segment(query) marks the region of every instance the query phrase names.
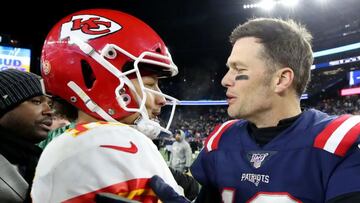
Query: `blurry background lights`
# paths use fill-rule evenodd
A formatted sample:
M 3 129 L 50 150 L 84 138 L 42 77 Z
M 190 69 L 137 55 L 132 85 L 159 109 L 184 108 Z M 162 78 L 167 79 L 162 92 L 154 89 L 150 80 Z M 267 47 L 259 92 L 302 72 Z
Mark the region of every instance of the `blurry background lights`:
M 258 5 L 259 5 L 259 7 L 265 10 L 269 10 L 268 11 L 272 10 L 277 2 L 273 0 L 261 0 Z
M 292 8 L 293 8 L 298 4 L 299 0 L 282 0 L 281 3 L 282 4 L 287 7 Z
M 252 3 L 248 4 L 244 4 L 243 7 L 244 9 L 259 8 L 266 10 L 271 10 L 276 6 L 280 4 L 287 8 L 291 9 L 295 8 L 300 1 L 298 0 L 253 0 Z M 317 0 L 317 2 L 323 4 L 329 1 L 330 0 Z

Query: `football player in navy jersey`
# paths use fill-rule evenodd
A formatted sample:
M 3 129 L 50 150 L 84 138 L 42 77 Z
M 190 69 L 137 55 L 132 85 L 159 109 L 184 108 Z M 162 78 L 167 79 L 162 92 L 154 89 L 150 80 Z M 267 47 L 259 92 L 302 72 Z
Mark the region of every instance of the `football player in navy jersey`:
M 360 151 L 359 146 L 360 116 L 345 115 L 331 116 L 319 111 L 312 109 L 304 111 L 300 108 L 300 98 L 305 89 L 310 77 L 310 69 L 313 62 L 313 54 L 311 46 L 311 35 L 304 26 L 291 20 L 285 20 L 269 18 L 259 18 L 250 20 L 235 28 L 230 37 L 233 48 L 227 62 L 228 71 L 222 80 L 222 85 L 227 89 L 226 93 L 228 104 L 228 114 L 238 120 L 231 120 L 217 127 L 208 137 L 203 149 L 191 167 L 191 173 L 202 186 L 201 191 L 195 202 L 228 203 L 238 202 L 257 203 L 261 202 L 288 203 L 302 202 L 307 203 L 349 203 L 360 202 Z M 175 193 L 163 182 L 158 177 L 154 177 L 150 183 L 153 189 L 165 203 L 184 203 L 189 201 Z
M 311 46 L 311 35 L 304 26 L 290 20 L 285 21 L 279 19 L 261 18 L 250 20 L 234 29 L 230 37 L 233 48 L 227 62 L 228 71 L 222 80 L 222 85 L 227 88 L 228 114 L 232 117 L 238 119 L 226 122 L 215 129 L 208 137 L 204 149 L 191 167 L 192 174 L 203 186 L 197 202 L 222 202 L 226 203 L 239 202 L 257 203 L 262 202 L 279 202 L 283 203 L 302 202 L 332 202 L 360 202 L 360 152 L 359 147 L 360 117 L 351 115 L 331 116 L 313 109 L 302 111 L 300 107 L 300 98 L 309 80 L 313 54 Z

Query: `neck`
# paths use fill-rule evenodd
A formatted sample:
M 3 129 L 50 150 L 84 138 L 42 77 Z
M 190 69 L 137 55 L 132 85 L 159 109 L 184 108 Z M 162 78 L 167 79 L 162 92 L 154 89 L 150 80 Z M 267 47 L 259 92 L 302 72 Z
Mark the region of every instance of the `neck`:
M 134 113 L 130 115 L 119 120 L 119 122 L 124 123 L 129 125 L 133 125 L 135 121 L 140 115 L 139 113 Z
M 273 127 L 278 125 L 279 121 L 284 119 L 293 117 L 298 115 L 301 113 L 300 100 L 298 99 L 288 99 L 286 100 L 280 100 L 274 101 L 274 102 L 271 108 L 267 111 L 263 112 L 252 118 L 248 120 L 256 125 L 257 128 L 260 128 Z
M 102 121 L 98 119 L 94 117 L 93 117 L 88 114 L 84 112 L 79 110 L 78 113 L 78 117 L 76 121 L 76 124 L 82 123 L 86 123 L 93 122 Z M 134 124 L 134 121 L 139 117 L 139 113 L 135 113 L 131 115 L 124 118 L 120 120 L 119 121 L 119 122 L 130 125 Z
M 90 115 L 85 113 L 85 112 L 79 110 L 78 113 L 78 117 L 76 121 L 76 124 L 83 123 L 95 122 L 100 121 L 100 120 L 94 117 L 90 116 Z

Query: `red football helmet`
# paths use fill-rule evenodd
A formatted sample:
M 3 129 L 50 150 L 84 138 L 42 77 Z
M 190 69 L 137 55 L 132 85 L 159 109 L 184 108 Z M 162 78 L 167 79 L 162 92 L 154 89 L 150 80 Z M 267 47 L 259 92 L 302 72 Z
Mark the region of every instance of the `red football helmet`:
M 143 117 L 147 116 L 145 107 L 146 91 L 161 95 L 173 101 L 173 112 L 175 107 L 176 100 L 168 95 L 148 89 L 143 85 L 141 77 L 143 65 L 146 72 L 156 73 L 160 77 L 170 77 L 177 74 L 178 70 L 166 48 L 165 44 L 155 31 L 142 21 L 132 16 L 122 12 L 105 9 L 90 9 L 74 13 L 60 20 L 50 31 L 43 46 L 41 60 L 41 72 L 44 79 L 47 92 L 55 96 L 59 96 L 83 111 L 101 120 L 114 121 L 125 117 L 135 112 L 139 112 Z M 130 79 L 138 79 L 141 88 L 143 99 L 137 94 L 133 94 L 130 90 L 136 92 Z M 167 126 L 169 128 L 173 113 Z

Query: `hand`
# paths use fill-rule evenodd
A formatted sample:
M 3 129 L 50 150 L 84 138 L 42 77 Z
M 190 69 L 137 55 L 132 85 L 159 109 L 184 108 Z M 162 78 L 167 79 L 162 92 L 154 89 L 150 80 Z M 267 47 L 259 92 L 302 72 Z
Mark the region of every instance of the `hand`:
M 150 180 L 150 186 L 154 192 L 163 203 L 190 203 L 190 201 L 183 196 L 179 195 L 171 186 L 164 182 L 162 178 L 156 175 L 154 175 Z
M 183 196 L 179 195 L 171 186 L 164 182 L 162 178 L 156 175 L 150 179 L 150 186 L 154 192 L 163 203 L 190 203 L 190 201 Z M 127 199 L 123 197 L 114 194 L 108 193 L 98 193 L 95 198 L 95 202 L 98 203 L 140 203 L 140 202 L 133 200 Z
M 140 202 L 133 200 L 127 199 L 123 197 L 110 193 L 98 193 L 97 195 L 96 193 L 95 202 L 98 203 L 140 203 Z

